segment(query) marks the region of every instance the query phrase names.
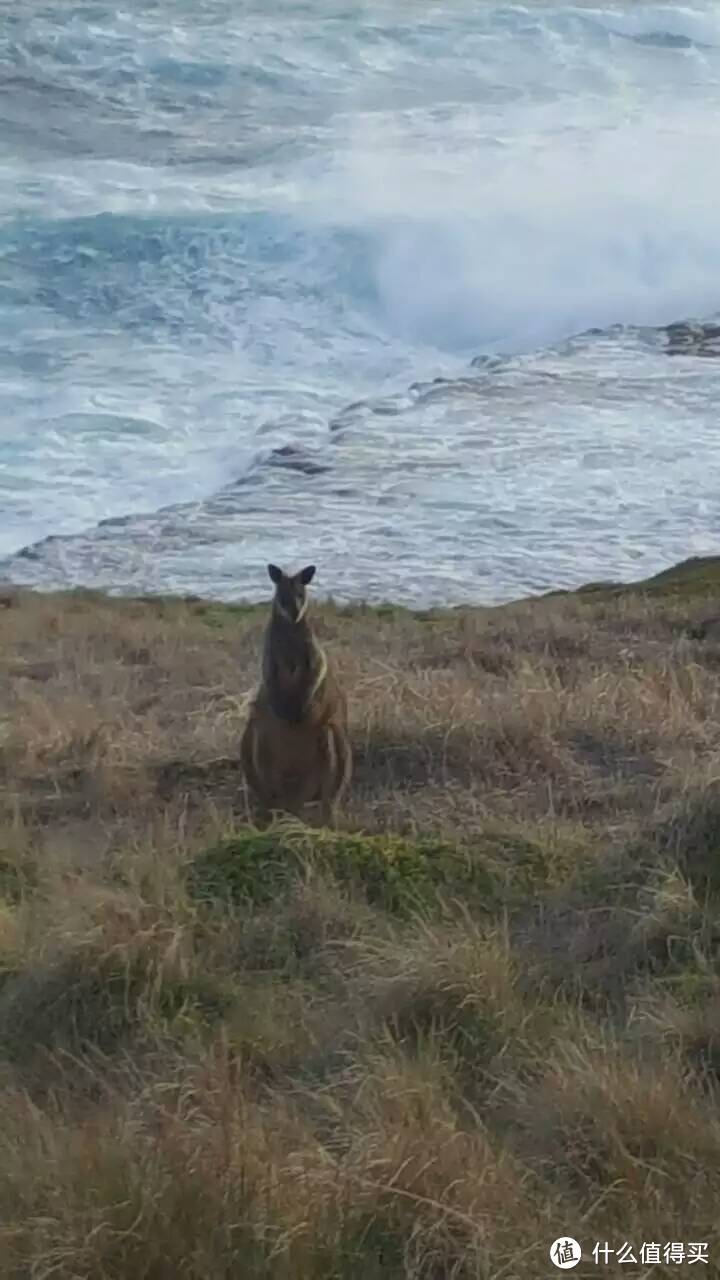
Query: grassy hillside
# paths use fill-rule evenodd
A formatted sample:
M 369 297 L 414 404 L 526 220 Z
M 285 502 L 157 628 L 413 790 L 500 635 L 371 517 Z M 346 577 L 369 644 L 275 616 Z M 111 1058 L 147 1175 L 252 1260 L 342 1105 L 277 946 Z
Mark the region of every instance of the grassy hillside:
M 720 560 L 694 561 L 631 589 L 608 584 L 495 609 L 460 609 L 417 615 L 395 608 L 316 609 L 317 628 L 339 661 L 349 687 L 357 775 L 340 831 L 330 834 L 287 822 L 261 834 L 250 828 L 236 747 L 255 683 L 266 610 L 173 600 L 119 601 L 88 594 L 7 594 L 0 610 L 0 1280 L 223 1280 L 546 1279 L 550 1242 L 566 1232 L 583 1242 L 586 1260 L 574 1275 L 676 1275 L 678 1265 L 595 1265 L 593 1243 L 707 1242 L 710 1262 L 696 1273 L 720 1276 L 720 958 L 720 621 L 715 622 Z

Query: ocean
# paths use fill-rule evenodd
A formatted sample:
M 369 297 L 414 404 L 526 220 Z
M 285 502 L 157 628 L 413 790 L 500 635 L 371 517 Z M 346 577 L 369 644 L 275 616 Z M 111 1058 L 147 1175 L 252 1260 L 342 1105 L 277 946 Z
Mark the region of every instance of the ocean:
M 222 600 L 266 598 L 272 590 L 264 566 L 317 564 L 316 594 L 418 606 L 494 602 L 596 579 L 640 577 L 720 544 L 720 363 L 717 344 L 675 341 L 667 325 L 716 323 L 720 308 L 720 11 L 715 3 L 527 4 L 231 0 L 159 0 L 121 5 L 65 0 L 4 0 L 0 22 L 0 578 L 45 589 L 83 585 L 121 593 L 193 593 Z

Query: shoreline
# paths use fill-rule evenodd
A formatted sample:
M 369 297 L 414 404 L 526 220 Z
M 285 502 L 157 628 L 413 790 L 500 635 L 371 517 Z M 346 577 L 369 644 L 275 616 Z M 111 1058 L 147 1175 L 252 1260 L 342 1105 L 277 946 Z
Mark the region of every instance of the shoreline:
M 609 579 L 586 583 L 574 588 L 554 588 L 548 591 L 493 604 L 472 603 L 418 608 L 398 604 L 390 600 L 372 603 L 361 601 L 336 604 L 332 597 L 312 596 L 314 608 L 327 610 L 342 618 L 360 614 L 401 614 L 417 619 L 450 616 L 479 612 L 495 612 L 555 599 L 578 597 L 610 598 L 624 595 L 678 593 L 683 594 L 711 594 L 720 588 L 720 554 L 687 557 L 646 578 L 622 582 Z M 114 594 L 106 589 L 81 587 L 42 589 L 26 585 L 0 581 L 0 609 L 29 598 L 56 600 L 72 599 L 122 604 L 141 603 L 157 607 L 174 607 L 185 606 L 244 615 L 267 609 L 268 600 L 251 602 L 241 599 L 227 602 L 192 594 L 187 595 L 170 593 Z

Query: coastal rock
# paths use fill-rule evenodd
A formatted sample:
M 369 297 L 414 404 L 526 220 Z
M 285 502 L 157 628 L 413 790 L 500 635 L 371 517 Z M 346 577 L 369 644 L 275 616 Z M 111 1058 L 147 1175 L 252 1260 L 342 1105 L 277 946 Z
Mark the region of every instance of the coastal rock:
M 689 322 L 679 322 L 667 326 L 666 331 L 668 340 L 667 351 L 668 355 L 689 355 L 710 358 L 720 358 L 720 324 L 712 324 L 708 323 L 696 324 Z
M 329 470 L 329 466 L 316 462 L 304 450 L 289 444 L 273 449 L 269 459 L 271 465 L 278 466 L 297 471 L 309 476 L 322 474 Z

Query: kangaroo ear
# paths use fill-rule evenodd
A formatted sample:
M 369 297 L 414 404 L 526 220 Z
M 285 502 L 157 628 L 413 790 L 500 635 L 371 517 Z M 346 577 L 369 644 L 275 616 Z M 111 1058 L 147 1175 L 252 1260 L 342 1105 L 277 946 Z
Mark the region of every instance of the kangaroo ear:
M 267 568 L 269 576 L 276 585 L 282 580 L 283 574 L 282 570 L 273 564 L 268 564 Z
M 308 585 L 314 576 L 316 569 L 315 565 L 309 565 L 299 572 L 298 577 L 303 585 Z

